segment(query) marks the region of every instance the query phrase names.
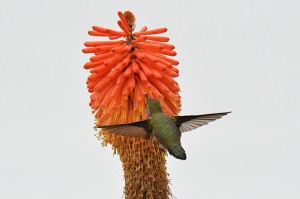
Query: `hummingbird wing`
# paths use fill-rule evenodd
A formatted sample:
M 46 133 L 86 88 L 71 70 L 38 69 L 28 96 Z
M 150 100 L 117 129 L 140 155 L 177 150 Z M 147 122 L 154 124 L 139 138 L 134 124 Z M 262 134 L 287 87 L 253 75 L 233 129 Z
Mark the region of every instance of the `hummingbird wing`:
M 136 122 L 115 125 L 101 126 L 97 126 L 97 128 L 101 128 L 104 130 L 110 132 L 108 133 L 113 133 L 119 135 L 131 137 L 141 137 L 147 139 L 150 137 L 151 129 L 148 128 L 148 126 L 149 120 L 144 120 Z
M 188 131 L 195 129 L 204 125 L 208 124 L 208 123 L 220 118 L 225 115 L 226 115 L 231 112 L 223 112 L 221 113 L 216 113 L 200 115 L 196 115 L 180 116 L 174 116 L 175 123 L 182 133 Z

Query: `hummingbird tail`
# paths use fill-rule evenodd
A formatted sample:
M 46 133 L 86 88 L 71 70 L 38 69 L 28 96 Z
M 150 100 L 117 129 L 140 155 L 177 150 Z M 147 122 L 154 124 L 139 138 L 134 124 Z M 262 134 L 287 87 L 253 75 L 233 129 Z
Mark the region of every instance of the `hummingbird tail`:
M 177 158 L 177 159 L 186 160 L 186 155 L 185 150 L 181 147 L 183 146 L 178 145 L 178 146 L 171 149 L 172 148 L 168 148 L 168 152 L 173 156 Z

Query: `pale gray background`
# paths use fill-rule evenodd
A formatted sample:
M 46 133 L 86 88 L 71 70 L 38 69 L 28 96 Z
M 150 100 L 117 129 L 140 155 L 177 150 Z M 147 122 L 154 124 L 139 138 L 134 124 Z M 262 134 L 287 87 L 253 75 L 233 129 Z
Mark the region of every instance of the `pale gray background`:
M 93 39 L 86 32 L 94 25 L 112 28 L 117 28 L 117 11 L 132 10 L 136 16 L 138 29 L 145 25 L 151 28 L 168 27 L 167 35 L 171 38 L 170 43 L 175 44 L 178 55 L 180 74 L 179 82 L 182 90 L 183 109 L 181 114 L 196 114 L 223 111 L 233 111 L 233 113 L 209 125 L 183 135 L 182 141 L 188 157 L 186 161 L 181 161 L 168 156 L 168 170 L 171 180 L 173 194 L 179 199 L 267 199 L 300 199 L 300 124 L 299 120 L 300 106 L 300 1 L 268 0 L 241 1 L 235 0 L 223 1 L 219 0 L 201 1 L 99 1 L 46 1 L 30 0 L 26 1 L 2 0 L 0 8 L 0 94 L 0 133 L 0 198 L 11 199 L 64 199 L 68 198 L 77 199 L 114 199 L 122 197 L 123 183 L 122 169 L 118 156 L 113 157 L 111 147 L 102 148 L 100 142 L 94 137 L 93 118 L 88 104 L 89 98 L 86 88 L 85 81 L 89 73 L 82 68 L 83 64 L 88 61 L 89 56 L 81 53 L 83 42 Z

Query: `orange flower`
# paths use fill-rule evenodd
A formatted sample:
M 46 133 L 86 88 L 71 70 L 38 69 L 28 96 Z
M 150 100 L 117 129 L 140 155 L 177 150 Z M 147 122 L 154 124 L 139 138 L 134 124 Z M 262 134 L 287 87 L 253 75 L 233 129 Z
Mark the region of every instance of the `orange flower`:
M 176 52 L 174 50 L 175 46 L 165 43 L 169 41 L 169 37 L 159 36 L 149 36 L 152 35 L 167 32 L 167 28 L 161 28 L 150 30 L 145 26 L 139 31 L 133 33 L 134 27 L 134 17 L 131 12 L 125 12 L 125 14 L 118 12 L 120 19 L 117 23 L 123 31 L 117 31 L 96 26 L 92 26 L 93 30 L 87 32 L 93 36 L 107 36 L 111 41 L 93 41 L 83 43 L 87 47 L 82 50 L 85 53 L 92 53 L 95 55 L 91 57 L 89 62 L 84 65 L 84 69 L 90 69 L 91 74 L 87 82 L 89 92 L 93 92 L 90 105 L 96 111 L 104 107 L 111 107 L 107 113 L 116 111 L 117 106 L 126 106 L 127 98 L 131 95 L 133 101 L 137 103 L 135 108 L 144 104 L 145 94 L 149 95 L 160 100 L 166 114 L 171 115 L 177 114 L 180 104 L 180 98 L 178 94 L 179 88 L 178 83 L 172 78 L 178 76 L 178 69 L 173 65 L 178 65 L 179 62 L 166 56 L 175 56 Z M 139 84 L 138 88 L 135 84 Z M 111 105 L 116 103 L 116 106 Z
M 90 60 L 84 66 L 85 69 L 89 69 L 91 73 L 87 81 L 88 92 L 92 92 L 91 97 L 90 105 L 95 115 L 96 121 L 96 126 L 137 121 L 147 117 L 145 104 L 147 95 L 160 101 L 164 112 L 168 115 L 176 115 L 180 109 L 180 97 L 178 93 L 180 89 L 177 82 L 173 78 L 178 76 L 179 71 L 175 66 L 180 63 L 168 56 L 175 56 L 174 45 L 168 44 L 169 38 L 164 36 L 156 36 L 158 34 L 167 32 L 167 28 L 159 28 L 150 30 L 145 26 L 138 31 L 134 33 L 135 23 L 135 17 L 129 10 L 124 13 L 118 12 L 119 19 L 117 23 L 122 30 L 118 31 L 97 26 L 92 27 L 93 30 L 88 31 L 89 35 L 96 36 L 108 37 L 108 41 L 89 41 L 84 43 L 83 53 L 94 53 Z M 104 138 L 104 144 L 110 143 L 119 154 L 123 165 L 125 180 L 125 195 L 129 198 L 143 198 L 146 194 L 148 198 L 166 198 L 170 195 L 166 170 L 165 165 L 165 157 L 166 153 L 159 150 L 154 140 L 145 140 L 138 138 L 129 138 L 108 134 L 100 130 L 99 136 Z

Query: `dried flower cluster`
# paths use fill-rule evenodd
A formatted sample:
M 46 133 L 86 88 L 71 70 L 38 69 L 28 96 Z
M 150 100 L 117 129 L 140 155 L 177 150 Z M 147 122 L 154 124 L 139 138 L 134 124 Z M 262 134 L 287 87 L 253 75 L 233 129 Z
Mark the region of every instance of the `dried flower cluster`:
M 178 70 L 175 66 L 180 63 L 168 56 L 176 56 L 173 45 L 167 43 L 170 38 L 163 36 L 152 36 L 154 35 L 166 32 L 168 28 L 161 28 L 150 30 L 145 26 L 137 32 L 133 32 L 135 27 L 135 17 L 131 12 L 127 11 L 124 13 L 118 12 L 119 19 L 118 24 L 122 31 L 120 31 L 94 26 L 92 30 L 87 33 L 92 36 L 100 36 L 110 38 L 106 41 L 93 41 L 85 42 L 84 53 L 94 53 L 90 60 L 84 66 L 85 69 L 89 69 L 91 73 L 87 81 L 88 90 L 92 93 L 91 98 L 90 105 L 93 110 L 96 120 L 96 125 L 103 125 L 123 123 L 137 121 L 147 118 L 146 107 L 146 96 L 158 99 L 161 103 L 164 112 L 168 115 L 176 115 L 180 109 L 180 97 L 178 93 L 180 89 L 177 82 L 173 78 L 178 76 Z M 103 131 L 99 131 L 99 136 L 103 138 L 103 144 L 110 143 L 119 154 L 123 165 L 125 184 L 125 194 L 126 198 L 168 198 L 171 194 L 168 186 L 169 182 L 167 175 L 165 163 L 166 152 L 160 151 L 156 143 L 152 140 L 145 140 L 141 138 L 131 138 L 113 135 Z

